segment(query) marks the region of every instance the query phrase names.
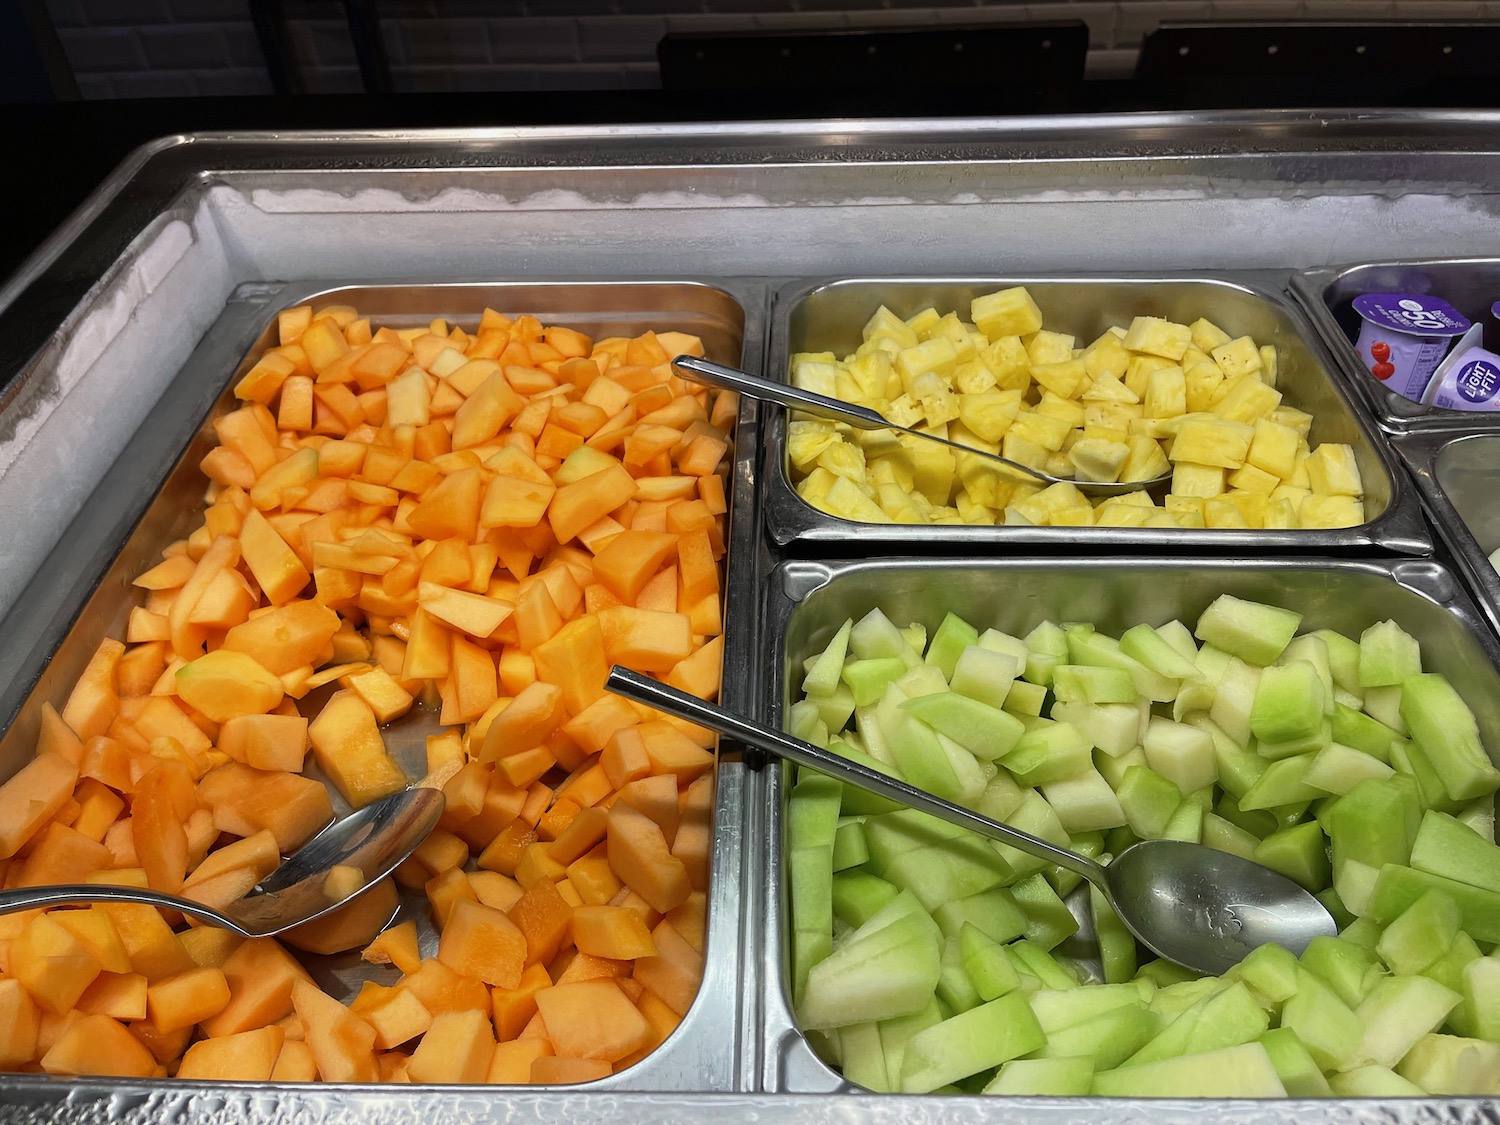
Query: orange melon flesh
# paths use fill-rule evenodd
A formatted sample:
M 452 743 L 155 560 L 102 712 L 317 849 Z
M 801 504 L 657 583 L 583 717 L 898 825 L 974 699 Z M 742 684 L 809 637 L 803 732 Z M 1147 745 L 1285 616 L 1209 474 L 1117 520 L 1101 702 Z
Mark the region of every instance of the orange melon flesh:
M 489 1071 L 495 1047 L 495 1042 L 489 1018 L 483 1011 L 463 1010 L 442 1013 L 434 1017 L 431 1026 L 423 1036 L 410 1060 L 409 1074 L 413 1082 L 450 1083 L 478 1083 L 484 1081 Z
M 637 1050 L 650 1038 L 651 1030 L 647 1021 L 612 980 L 596 980 L 557 985 L 536 993 L 536 1002 L 555 1050 L 569 1057 L 595 1059 L 612 1062 Z
M 284 1043 L 284 1031 L 274 1024 L 254 1030 L 223 1037 L 199 1040 L 187 1049 L 175 1075 L 178 1079 L 208 1081 L 269 1081 Z
M 528 956 L 528 940 L 521 928 L 504 913 L 476 902 L 458 901 L 454 905 L 440 939 L 438 960 L 455 972 L 501 988 L 515 988 L 519 986 Z
M 120 1022 L 103 1015 L 86 1015 L 73 1022 L 41 1059 L 42 1070 L 55 1075 L 91 1075 L 142 1078 L 151 1076 L 156 1070 L 156 1058 Z

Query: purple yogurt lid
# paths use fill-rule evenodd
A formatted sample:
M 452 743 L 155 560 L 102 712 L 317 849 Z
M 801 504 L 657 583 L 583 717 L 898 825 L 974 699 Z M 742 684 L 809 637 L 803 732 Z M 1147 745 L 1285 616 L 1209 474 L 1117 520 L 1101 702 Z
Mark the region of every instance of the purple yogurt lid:
M 1470 326 L 1470 321 L 1448 303 L 1434 296 L 1405 294 L 1363 294 L 1354 299 L 1353 308 L 1363 319 L 1383 329 L 1416 336 L 1452 337 L 1462 335 Z
M 1478 404 L 1493 401 L 1500 392 L 1500 370 L 1490 357 L 1482 356 L 1462 363 L 1452 379 L 1453 387 L 1466 402 Z

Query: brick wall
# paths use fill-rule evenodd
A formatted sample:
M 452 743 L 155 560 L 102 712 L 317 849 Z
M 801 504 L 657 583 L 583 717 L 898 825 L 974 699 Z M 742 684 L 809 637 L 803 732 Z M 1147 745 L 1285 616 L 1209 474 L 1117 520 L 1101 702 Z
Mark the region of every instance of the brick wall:
M 1090 26 L 1089 75 L 1097 77 L 1127 77 L 1143 37 L 1162 22 L 1271 20 L 1500 20 L 1500 0 L 385 0 L 380 5 L 384 43 L 397 91 L 584 90 L 658 87 L 655 45 L 669 31 L 894 27 L 1082 19 Z M 84 98 L 265 94 L 272 90 L 250 13 L 251 0 L 46 0 Z M 295 0 L 287 5 L 294 63 L 309 93 L 356 93 L 363 89 L 341 4 L 331 0 Z

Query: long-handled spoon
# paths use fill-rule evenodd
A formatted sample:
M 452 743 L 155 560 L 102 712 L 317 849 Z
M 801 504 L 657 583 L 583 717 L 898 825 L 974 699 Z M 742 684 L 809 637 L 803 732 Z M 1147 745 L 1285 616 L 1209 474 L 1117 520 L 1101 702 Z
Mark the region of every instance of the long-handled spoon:
M 1200 972 L 1218 974 L 1228 970 L 1261 944 L 1274 943 L 1299 955 L 1316 936 L 1337 936 L 1336 922 L 1317 899 L 1290 879 L 1249 860 L 1196 843 L 1156 840 L 1134 843 L 1105 866 L 908 784 L 616 665 L 604 685 L 613 692 L 735 738 L 777 756 L 1001 842 L 1079 874 L 1100 889 L 1128 929 L 1144 946 L 1162 957 Z
M 1149 488 L 1171 479 L 1171 472 L 1148 480 L 1098 482 L 1057 476 L 1020 462 L 930 433 L 896 424 L 875 411 L 703 359 L 685 355 L 674 358 L 673 365 L 686 379 L 723 389 L 731 390 L 761 401 L 767 401 L 833 421 L 841 422 L 866 430 L 888 429 L 945 445 L 957 450 L 996 461 L 1019 473 L 1048 484 L 1071 483 L 1086 495 L 1112 496 Z
M 375 802 L 328 826 L 267 876 L 249 895 L 219 910 L 178 895 L 138 888 L 103 884 L 78 884 L 26 887 L 0 891 L 0 914 L 72 903 L 139 903 L 172 909 L 209 921 L 246 937 L 270 937 L 305 923 L 339 908 L 390 873 L 420 845 L 440 819 L 445 805 L 442 790 L 416 785 Z M 327 892 L 328 875 L 337 867 L 357 869 L 361 879 L 352 893 L 330 898 Z

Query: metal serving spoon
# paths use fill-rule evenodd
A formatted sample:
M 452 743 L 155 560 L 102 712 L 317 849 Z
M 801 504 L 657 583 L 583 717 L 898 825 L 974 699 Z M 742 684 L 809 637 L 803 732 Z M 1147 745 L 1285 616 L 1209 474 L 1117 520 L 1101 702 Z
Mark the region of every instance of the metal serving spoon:
M 386 876 L 419 846 L 441 817 L 445 804 L 442 790 L 417 785 L 381 799 L 328 826 L 274 870 L 248 895 L 220 911 L 182 896 L 133 887 L 99 884 L 74 884 L 28 887 L 0 891 L 0 914 L 72 903 L 139 903 L 181 911 L 247 937 L 271 937 L 340 908 Z M 357 868 L 363 879 L 355 893 L 333 901 L 323 892 L 328 874 L 339 866 Z
M 1160 840 L 1138 842 L 1124 850 L 1105 866 L 838 755 L 749 720 L 639 674 L 616 666 L 604 685 L 613 692 L 735 738 L 777 756 L 1001 842 L 1079 874 L 1100 889 L 1131 933 L 1152 952 L 1198 972 L 1223 974 L 1261 944 L 1274 943 L 1299 955 L 1316 936 L 1337 936 L 1336 922 L 1318 900 L 1289 878 L 1251 861 L 1195 843 Z
M 671 363 L 684 377 L 699 383 L 737 392 L 758 400 L 771 402 L 829 420 L 846 423 L 864 430 L 888 429 L 945 445 L 956 450 L 993 460 L 1025 475 L 1048 484 L 1070 483 L 1087 495 L 1108 497 L 1149 488 L 1172 479 L 1172 472 L 1148 480 L 1109 482 L 1096 482 L 1056 476 L 1012 459 L 929 433 L 896 424 L 873 410 L 765 378 L 696 357 L 683 355 L 675 358 Z

